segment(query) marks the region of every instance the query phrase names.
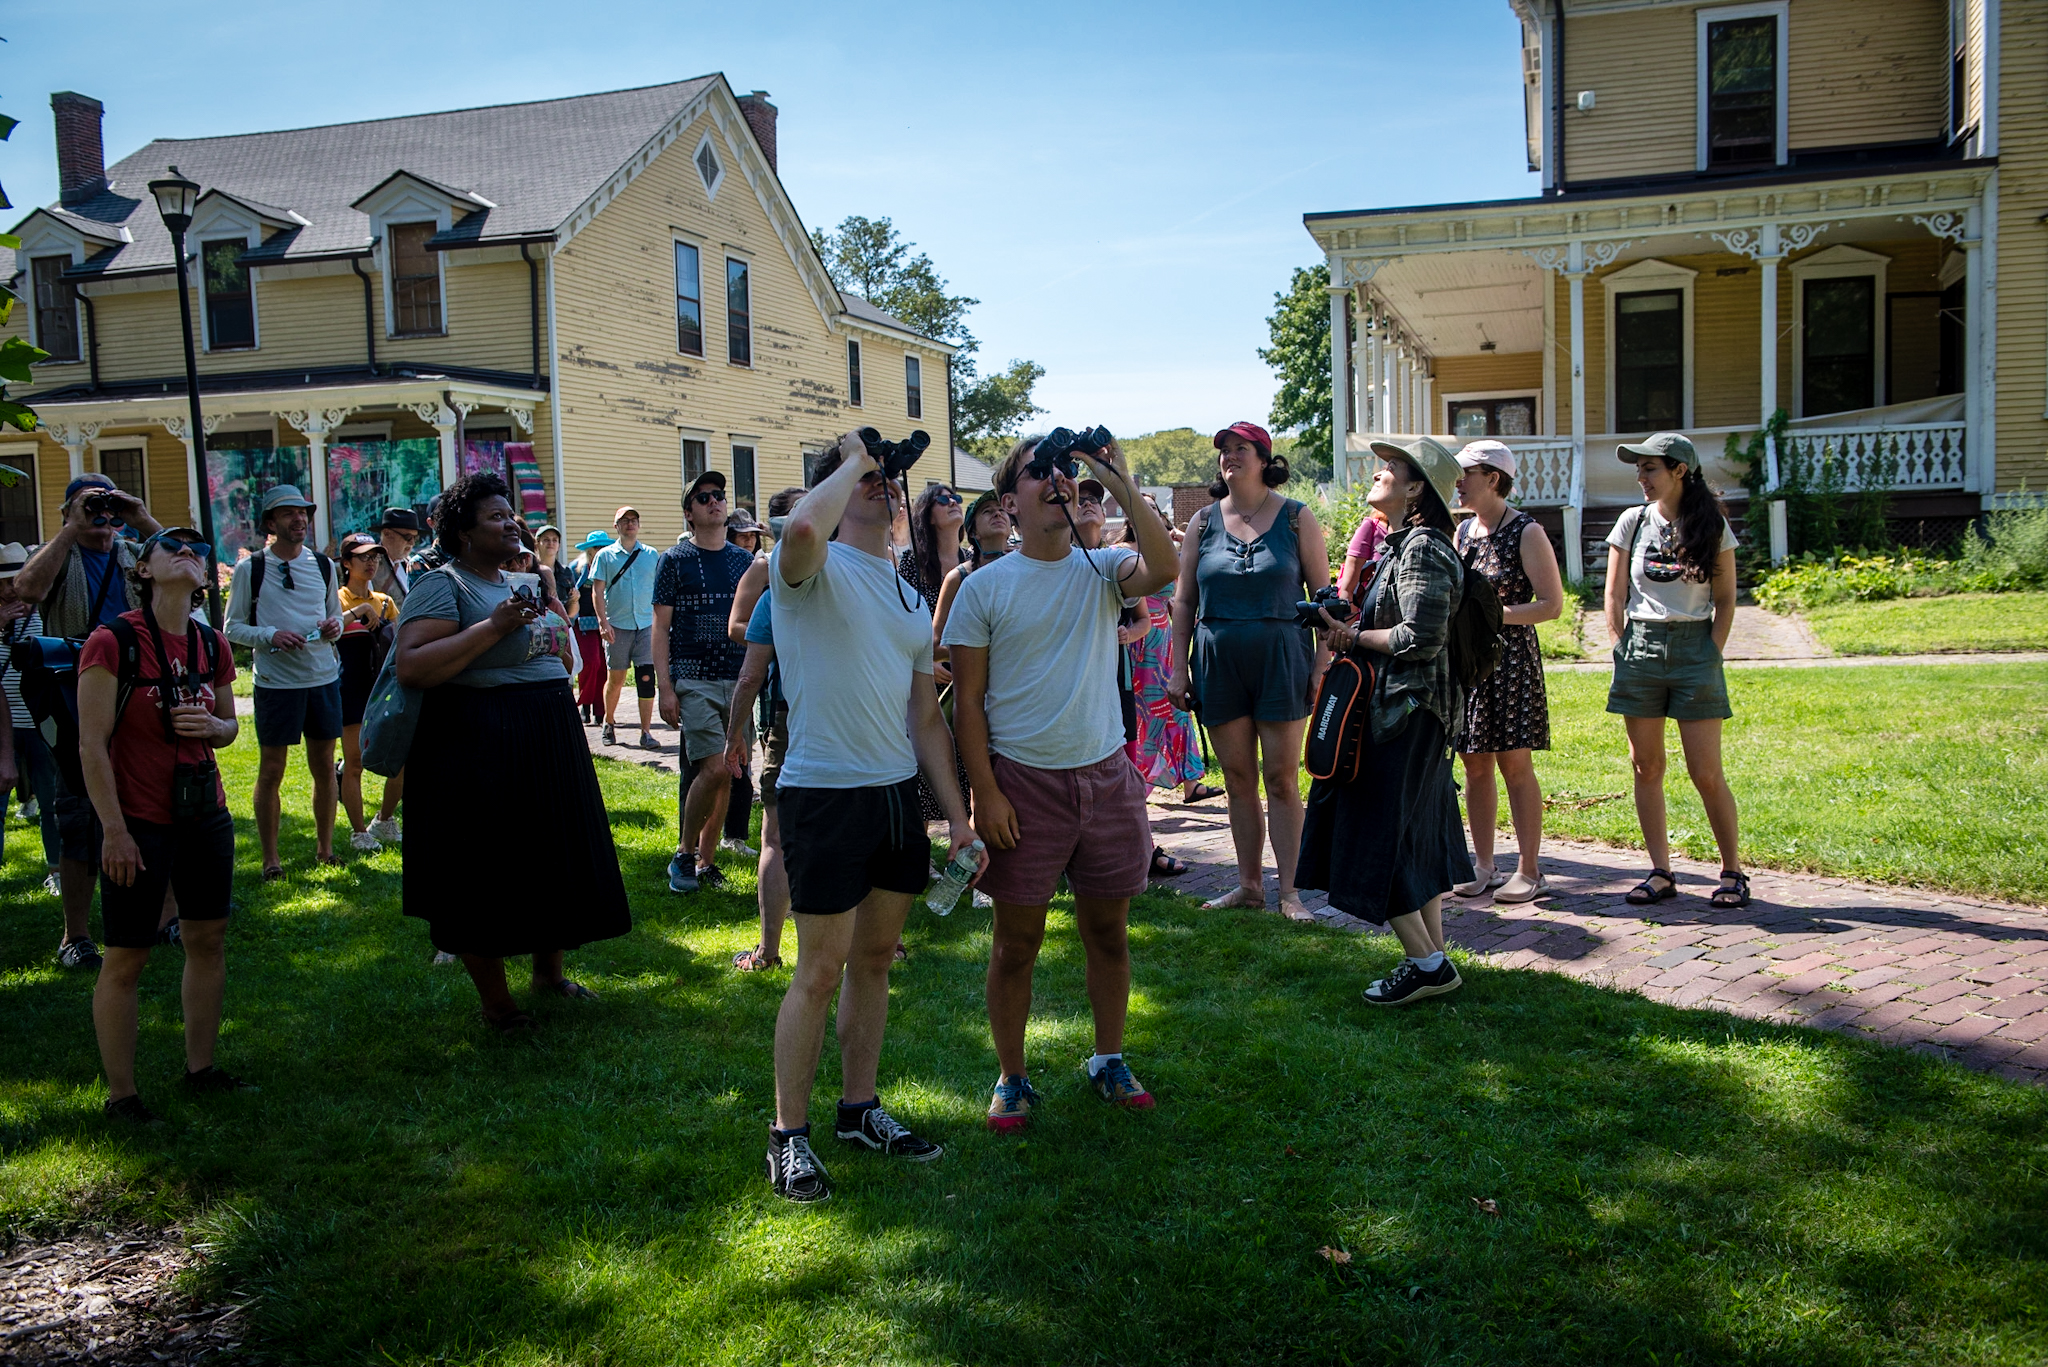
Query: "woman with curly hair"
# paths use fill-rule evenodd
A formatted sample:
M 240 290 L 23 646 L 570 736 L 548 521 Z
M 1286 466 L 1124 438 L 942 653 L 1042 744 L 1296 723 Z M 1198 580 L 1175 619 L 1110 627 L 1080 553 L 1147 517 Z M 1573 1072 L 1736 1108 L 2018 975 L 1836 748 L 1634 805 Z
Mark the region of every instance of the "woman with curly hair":
M 627 933 L 631 922 L 610 826 L 568 683 L 566 626 L 533 597 L 517 594 L 501 568 L 525 550 L 504 480 L 490 472 L 467 475 L 444 494 L 435 537 L 449 559 L 437 571 L 415 578 L 401 615 L 396 646 L 396 680 L 425 694 L 406 768 L 410 838 L 403 844 L 403 914 L 427 920 L 435 949 L 460 957 L 480 993 L 486 1022 L 504 1034 L 535 1024 L 508 993 L 504 957 L 532 955 L 532 994 L 590 1000 L 595 994 L 564 976 L 563 951 Z M 550 823 L 545 838 L 534 839 L 532 792 L 548 793 L 564 819 Z M 488 852 L 502 871 L 502 891 L 479 891 L 472 852 Z
M 1638 444 L 1618 446 L 1619 460 L 1634 465 L 1646 502 L 1623 513 L 1608 537 L 1605 613 L 1614 642 L 1614 673 L 1606 710 L 1624 717 L 1633 773 L 1635 806 L 1652 868 L 1625 900 L 1641 906 L 1677 896 L 1677 882 L 1670 870 L 1665 780 L 1665 720 L 1676 720 L 1689 776 L 1698 791 L 1721 855 L 1721 884 L 1709 899 L 1714 908 L 1739 909 L 1750 902 L 1749 882 L 1739 863 L 1737 807 L 1722 767 L 1722 724 L 1731 714 L 1721 657 L 1733 622 L 1736 594 L 1735 537 L 1719 499 L 1707 485 L 1692 443 L 1679 433 L 1659 432 Z

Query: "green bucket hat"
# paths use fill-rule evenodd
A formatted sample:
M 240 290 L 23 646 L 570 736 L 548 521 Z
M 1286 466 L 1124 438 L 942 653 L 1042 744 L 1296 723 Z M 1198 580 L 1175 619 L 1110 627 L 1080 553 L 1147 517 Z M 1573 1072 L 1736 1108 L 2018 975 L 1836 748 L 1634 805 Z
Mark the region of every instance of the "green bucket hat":
M 1457 506 L 1456 484 L 1462 470 L 1455 455 L 1445 446 L 1424 435 L 1408 442 L 1373 440 L 1369 446 L 1375 455 L 1386 460 L 1400 459 L 1409 463 L 1419 470 L 1443 502 L 1447 510 Z

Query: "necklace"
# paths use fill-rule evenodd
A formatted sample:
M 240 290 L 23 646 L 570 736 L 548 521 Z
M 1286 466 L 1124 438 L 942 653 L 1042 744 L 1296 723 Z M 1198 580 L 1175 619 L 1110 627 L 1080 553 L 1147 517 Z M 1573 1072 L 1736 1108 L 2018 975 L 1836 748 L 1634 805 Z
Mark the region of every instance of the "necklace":
M 1273 498 L 1274 492 L 1271 488 L 1267 488 L 1260 504 L 1249 513 L 1238 512 L 1237 516 L 1249 530 L 1258 515 L 1262 514 Z

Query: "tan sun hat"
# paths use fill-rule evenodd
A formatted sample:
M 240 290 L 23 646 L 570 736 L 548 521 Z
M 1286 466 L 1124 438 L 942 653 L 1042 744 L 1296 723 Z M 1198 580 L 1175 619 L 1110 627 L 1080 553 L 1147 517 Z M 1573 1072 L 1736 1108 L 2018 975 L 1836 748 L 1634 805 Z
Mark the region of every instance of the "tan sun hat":
M 1380 440 L 1372 440 L 1369 446 L 1375 455 L 1387 460 L 1398 459 L 1406 461 L 1419 470 L 1443 502 L 1447 510 L 1456 506 L 1456 483 L 1463 469 L 1457 459 L 1449 449 L 1431 438 L 1424 436 L 1405 443 Z

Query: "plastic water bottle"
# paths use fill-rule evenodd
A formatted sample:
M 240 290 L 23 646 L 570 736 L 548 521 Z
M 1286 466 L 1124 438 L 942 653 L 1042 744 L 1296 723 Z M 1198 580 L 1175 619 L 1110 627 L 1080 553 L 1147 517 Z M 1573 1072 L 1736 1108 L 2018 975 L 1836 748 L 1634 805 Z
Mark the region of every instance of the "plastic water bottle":
M 976 839 L 956 855 L 930 889 L 926 898 L 927 905 L 934 914 L 941 916 L 949 915 L 958 901 L 962 892 L 979 869 L 980 857 L 985 847 L 981 840 Z

